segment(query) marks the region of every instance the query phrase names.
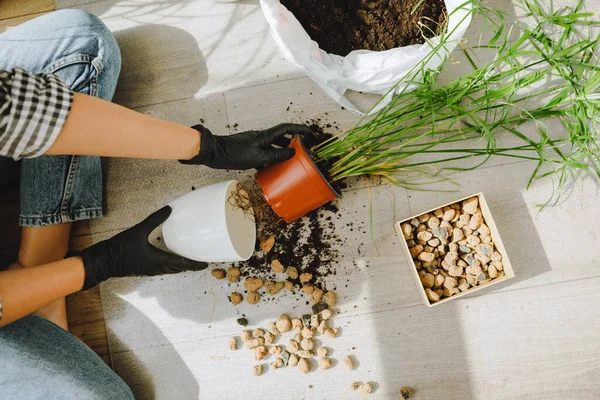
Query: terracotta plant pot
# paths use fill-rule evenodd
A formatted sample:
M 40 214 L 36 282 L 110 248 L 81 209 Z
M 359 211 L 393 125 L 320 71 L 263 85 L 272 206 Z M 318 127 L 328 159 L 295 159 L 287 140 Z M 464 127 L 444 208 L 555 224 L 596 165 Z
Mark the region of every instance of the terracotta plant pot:
M 276 214 L 288 223 L 292 222 L 330 201 L 337 199 L 340 195 L 327 181 L 312 160 L 308 150 L 303 145 L 298 138 L 293 138 L 289 146 L 295 149 L 295 155 L 289 160 L 263 168 L 256 174 L 255 179 L 261 188 L 264 198 Z

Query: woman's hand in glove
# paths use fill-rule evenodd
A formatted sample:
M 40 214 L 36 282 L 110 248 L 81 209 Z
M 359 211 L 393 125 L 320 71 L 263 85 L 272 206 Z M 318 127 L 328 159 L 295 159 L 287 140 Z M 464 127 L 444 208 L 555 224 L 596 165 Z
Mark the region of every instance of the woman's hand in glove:
M 85 273 L 84 290 L 92 287 L 107 279 L 114 277 L 137 276 L 151 276 L 176 273 L 189 270 L 194 271 L 204 270 L 208 263 L 193 261 L 175 254 L 166 252 L 155 247 L 148 242 L 148 237 L 151 232 L 168 218 L 171 213 L 171 207 L 167 206 L 155 212 L 140 223 L 129 229 L 107 240 L 98 243 L 84 250 L 68 255 L 82 257 Z
M 241 170 L 260 167 L 287 160 L 294 155 L 294 149 L 273 147 L 273 144 L 282 144 L 285 140 L 284 135 L 306 135 L 311 133 L 310 128 L 304 125 L 294 124 L 281 124 L 263 131 L 249 131 L 227 136 L 215 136 L 206 128 L 201 125 L 197 125 L 192 127 L 200 132 L 201 137 L 199 154 L 190 160 L 179 160 L 184 164 L 202 164 L 215 169 L 236 169 Z

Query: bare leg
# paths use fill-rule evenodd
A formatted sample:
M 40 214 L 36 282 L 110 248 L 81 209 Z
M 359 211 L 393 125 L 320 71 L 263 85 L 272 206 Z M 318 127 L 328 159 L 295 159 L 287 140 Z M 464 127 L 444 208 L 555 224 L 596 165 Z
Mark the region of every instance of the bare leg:
M 71 223 L 63 223 L 59 224 L 39 227 L 22 227 L 21 244 L 19 252 L 19 263 L 25 268 L 48 263 L 63 259 L 68 249 Z M 47 319 L 66 330 L 68 329 L 65 298 L 62 298 L 37 311 L 35 314 Z

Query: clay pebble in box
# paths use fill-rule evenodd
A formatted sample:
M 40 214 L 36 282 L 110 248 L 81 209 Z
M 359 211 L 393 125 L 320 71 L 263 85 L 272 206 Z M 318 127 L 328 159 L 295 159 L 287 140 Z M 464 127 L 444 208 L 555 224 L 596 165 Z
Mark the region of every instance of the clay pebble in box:
M 485 199 L 482 193 L 478 193 L 396 223 L 395 227 L 400 237 L 400 242 L 412 264 L 411 270 L 417 283 L 423 303 L 431 307 L 513 278 L 515 275 Z

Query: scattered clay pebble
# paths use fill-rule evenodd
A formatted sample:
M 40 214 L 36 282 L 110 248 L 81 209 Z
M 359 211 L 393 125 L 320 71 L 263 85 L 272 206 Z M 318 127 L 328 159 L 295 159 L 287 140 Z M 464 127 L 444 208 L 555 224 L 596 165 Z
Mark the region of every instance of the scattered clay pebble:
M 282 358 L 278 358 L 272 362 L 271 363 L 270 365 L 275 369 L 278 369 L 284 365 L 284 362 Z
M 462 208 L 465 213 L 468 214 L 472 215 L 476 213 L 478 206 L 478 199 L 477 197 L 473 197 L 463 201 Z
M 253 332 L 252 336 L 255 338 L 264 337 L 264 330 L 263 330 L 260 328 L 256 328 Z
M 300 371 L 306 374 L 306 373 L 310 372 L 311 368 L 310 369 L 310 364 L 307 359 L 303 358 L 301 358 L 300 360 L 299 358 L 298 364 L 297 364 Z
M 292 324 L 292 329 L 294 329 L 298 331 L 299 333 L 303 328 L 303 323 L 301 319 L 298 319 L 296 318 L 291 320 Z
M 217 279 L 224 279 L 226 275 L 226 273 L 224 269 L 214 269 L 211 271 L 211 275 Z
M 331 291 L 328 291 L 328 292 L 324 294 L 323 298 L 326 304 L 330 307 L 331 307 L 335 306 L 336 302 L 336 296 L 335 292 Z
M 326 348 L 322 347 L 320 348 L 318 348 L 316 352 L 320 357 L 327 357 L 328 353 L 328 350 Z
M 318 328 L 319 326 L 319 315 L 317 314 L 313 314 L 310 319 L 310 326 L 314 328 Z
M 268 330 L 271 334 L 276 335 L 277 335 L 280 333 L 277 328 L 275 322 L 272 321 L 268 323 Z
M 310 273 L 305 272 L 301 274 L 300 274 L 299 278 L 301 283 L 304 283 L 302 284 L 309 282 L 312 278 L 314 276 Z
M 323 357 L 318 361 L 319 367 L 320 369 L 325 370 L 330 369 L 332 364 L 331 359 Z
M 314 287 L 312 285 L 308 284 L 304 284 L 302 288 L 302 291 L 307 294 L 312 294 L 314 290 Z
M 243 299 L 242 295 L 240 293 L 234 292 L 229 297 L 230 300 L 232 304 L 236 305 L 240 303 Z
M 260 243 L 260 247 L 265 253 L 269 253 L 273 247 L 275 242 L 275 238 L 272 236 L 268 236 L 270 237 L 265 237 L 261 238 Z
M 309 358 L 313 357 L 313 353 L 310 351 L 304 350 L 300 350 L 295 354 L 300 357 L 304 359 L 305 358 Z
M 237 281 L 240 275 L 240 270 L 236 267 L 230 267 L 227 269 L 227 273 L 226 275 L 229 282 L 233 283 Z
M 288 361 L 288 365 L 292 367 L 297 365 L 299 361 L 299 357 L 294 354 L 291 354 Z
M 263 371 L 263 367 L 262 364 L 259 364 L 254 366 L 254 374 L 255 376 L 259 376 L 262 375 Z
M 246 297 L 246 301 L 250 304 L 256 304 L 258 303 L 260 299 L 260 295 L 258 293 L 254 292 L 249 292 Z
M 291 281 L 290 281 L 286 280 L 284 283 L 284 288 L 291 291 L 292 289 L 293 291 L 294 285 Z
M 353 390 L 357 390 L 360 386 L 360 382 L 353 382 L 351 385 L 351 389 Z
M 301 334 L 302 333 L 297 333 L 293 336 L 294 340 L 295 340 L 299 343 L 301 342 L 303 338 Z
M 344 364 L 349 371 L 353 370 L 354 368 L 354 364 L 352 358 L 349 356 L 345 356 L 343 360 Z
M 243 330 L 240 335 L 243 342 L 248 342 L 251 338 L 251 332 L 248 330 Z
M 367 383 L 363 383 L 360 387 L 359 390 L 360 394 L 364 396 L 368 396 L 372 391 L 372 389 L 371 385 Z
M 286 350 L 290 353 L 297 353 L 299 350 L 299 344 L 296 340 L 292 339 L 290 339 L 286 348 Z
M 233 351 L 239 350 L 238 349 L 237 344 L 237 339 L 234 337 L 230 337 L 229 342 L 229 349 Z
M 286 270 L 286 274 L 290 277 L 289 278 L 294 280 L 298 278 L 299 275 L 298 274 L 297 268 L 292 266 L 288 266 Z
M 311 293 L 311 298 L 310 300 L 311 302 L 316 304 L 317 303 L 320 301 L 323 294 L 323 292 L 321 289 L 315 288 L 312 294 Z
M 237 319 L 237 322 L 239 325 L 246 326 L 248 325 L 248 321 L 247 319 L 242 317 L 242 318 Z
M 327 320 L 328 319 L 333 315 L 333 311 L 330 309 L 325 309 L 321 311 L 321 317 L 323 320 Z
M 305 350 L 309 351 L 313 350 L 315 345 L 313 340 L 312 339 L 304 338 L 301 342 L 301 346 L 303 350 Z
M 269 349 L 269 353 L 273 355 L 280 355 L 283 351 L 284 350 L 280 347 L 282 346 L 273 346 Z
M 268 281 L 266 282 L 265 283 L 265 288 L 266 292 L 272 295 L 274 295 L 278 293 L 283 287 L 284 286 L 283 282 L 278 282 Z
M 322 320 L 319 325 L 317 329 L 317 330 L 320 334 L 324 334 L 326 329 L 327 329 L 327 322 L 326 320 Z
M 276 322 L 276 326 L 279 332 L 283 332 L 282 333 L 290 331 L 292 327 L 292 324 L 289 318 L 286 314 L 281 314 L 277 321 Z
M 400 394 L 403 399 L 406 400 L 412 397 L 413 393 L 414 393 L 412 388 L 408 387 L 402 387 L 400 390 Z
M 327 304 L 323 302 L 318 302 L 320 303 L 315 304 L 311 307 L 313 314 L 318 314 L 322 311 L 328 308 L 328 306 Z
M 309 327 L 305 327 L 301 332 L 301 335 L 305 338 L 311 339 L 314 335 L 314 331 L 310 328 Z
M 273 344 L 275 340 L 275 335 L 274 335 L 270 332 L 266 332 L 264 336 L 265 340 L 265 344 Z
M 254 352 L 255 350 L 255 359 L 258 361 L 262 360 L 268 353 L 268 351 L 266 347 L 264 346 L 257 346 L 259 347 L 255 347 Z
M 271 267 L 274 272 L 283 272 L 285 268 L 284 267 L 279 260 L 274 259 L 274 260 L 271 261 Z
M 262 278 L 252 277 L 248 277 L 245 281 L 244 285 L 246 289 L 250 292 L 254 292 L 261 288 L 262 287 L 264 282 Z
M 326 332 L 324 332 L 327 337 L 332 338 L 336 337 L 337 333 L 338 333 L 338 329 L 336 328 L 329 328 L 324 331 Z

